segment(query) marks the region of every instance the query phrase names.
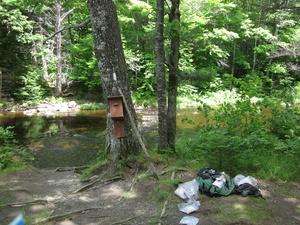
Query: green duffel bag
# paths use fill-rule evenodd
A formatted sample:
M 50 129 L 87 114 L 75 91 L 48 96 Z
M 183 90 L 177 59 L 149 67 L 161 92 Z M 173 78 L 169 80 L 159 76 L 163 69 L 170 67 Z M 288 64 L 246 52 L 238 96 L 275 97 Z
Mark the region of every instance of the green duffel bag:
M 235 192 L 235 186 L 229 176 L 224 173 L 220 173 L 217 171 L 211 168 L 206 167 L 200 170 L 197 175 L 196 181 L 198 182 L 199 186 L 199 190 L 200 192 L 209 196 L 212 197 L 227 196 Z

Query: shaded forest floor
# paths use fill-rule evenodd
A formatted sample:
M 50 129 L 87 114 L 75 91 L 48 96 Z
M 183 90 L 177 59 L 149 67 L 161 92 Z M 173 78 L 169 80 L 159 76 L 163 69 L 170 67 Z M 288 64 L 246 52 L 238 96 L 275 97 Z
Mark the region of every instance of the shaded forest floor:
M 86 225 L 102 224 L 106 225 L 119 224 L 160 224 L 172 225 L 177 224 L 186 215 L 179 211 L 177 205 L 184 202 L 173 193 L 169 193 L 168 201 L 158 201 L 159 192 L 157 188 L 160 182 L 150 177 L 136 180 L 136 171 L 127 172 L 125 177 L 115 177 L 110 179 L 84 183 L 80 181 L 80 175 L 71 170 L 57 170 L 29 168 L 0 177 L 0 224 L 7 225 L 18 215 L 22 213 L 28 224 Z M 236 195 L 231 195 L 227 197 L 211 198 L 200 194 L 200 209 L 190 215 L 200 219 L 199 225 L 230 224 L 253 225 L 290 224 L 300 224 L 300 184 L 296 183 L 286 185 L 260 180 L 258 186 L 261 190 L 265 199 L 253 197 L 244 197 Z M 183 182 L 192 180 L 196 176 L 196 172 L 190 171 L 176 173 L 175 177 Z M 165 202 L 165 211 L 162 216 L 162 210 Z M 94 184 L 89 186 L 86 184 Z

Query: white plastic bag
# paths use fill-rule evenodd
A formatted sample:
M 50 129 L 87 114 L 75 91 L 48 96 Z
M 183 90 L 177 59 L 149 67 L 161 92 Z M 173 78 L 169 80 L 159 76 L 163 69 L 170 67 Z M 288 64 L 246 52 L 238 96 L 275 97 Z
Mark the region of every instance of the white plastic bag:
M 250 176 L 248 176 L 246 177 L 240 174 L 236 176 L 235 176 L 233 180 L 234 184 L 237 186 L 238 186 L 245 183 L 251 184 L 252 186 L 256 186 L 258 182 L 254 177 Z
M 199 221 L 199 219 L 195 217 L 191 216 L 186 216 L 182 218 L 179 224 L 188 225 L 196 225 Z
M 192 181 L 186 182 L 179 185 L 177 189 L 176 189 L 174 193 L 182 199 L 187 200 L 197 200 L 199 198 L 198 191 L 199 186 L 198 182 L 194 179 Z
M 182 203 L 178 204 L 178 207 L 180 211 L 184 213 L 189 214 L 198 210 L 200 206 L 201 205 L 199 201 L 190 200 L 186 203 Z

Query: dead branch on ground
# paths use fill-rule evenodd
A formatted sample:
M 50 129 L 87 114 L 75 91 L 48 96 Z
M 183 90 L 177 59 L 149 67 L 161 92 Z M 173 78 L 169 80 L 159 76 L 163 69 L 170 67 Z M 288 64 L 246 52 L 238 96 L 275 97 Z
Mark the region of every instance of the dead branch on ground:
M 72 194 L 76 194 L 91 187 L 97 183 L 101 183 L 100 182 L 104 184 L 104 183 L 112 181 L 116 181 L 122 178 L 121 176 L 115 176 L 117 177 L 109 178 L 104 180 L 98 179 L 89 184 L 88 184 L 77 190 L 71 193 Z
M 160 176 L 161 176 L 171 171 L 176 171 L 174 170 L 181 171 L 188 171 L 188 170 L 180 168 L 170 168 L 172 169 L 168 169 L 164 171 L 162 171 L 160 172 Z
M 94 208 L 89 208 L 73 211 L 58 215 L 51 216 L 49 217 L 36 222 L 32 223 L 33 225 L 40 224 L 51 221 L 66 217 L 70 216 L 74 214 L 82 213 L 86 211 L 101 209 L 103 209 L 103 207 L 92 207 Z
M 158 222 L 158 225 L 161 225 L 162 224 L 161 220 L 163 217 L 165 213 L 168 202 L 168 198 L 164 203 L 162 211 Z M 171 180 L 174 180 L 175 176 L 175 170 L 173 170 L 171 176 Z

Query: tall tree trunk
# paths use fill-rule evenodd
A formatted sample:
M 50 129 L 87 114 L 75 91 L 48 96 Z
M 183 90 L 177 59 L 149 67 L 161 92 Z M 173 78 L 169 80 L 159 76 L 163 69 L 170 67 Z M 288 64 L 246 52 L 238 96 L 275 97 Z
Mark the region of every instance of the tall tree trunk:
M 105 99 L 109 96 L 121 95 L 118 91 L 119 87 L 122 90 L 123 98 L 126 102 L 128 107 L 128 111 L 124 108 L 125 138 L 118 138 L 114 137 L 114 127 L 112 119 L 110 119 L 110 112 L 108 104 L 107 106 L 107 121 L 106 142 L 106 146 L 109 151 L 111 161 L 116 161 L 121 158 L 126 158 L 129 153 L 137 153 L 141 147 L 134 131 L 134 127 L 138 127 L 137 117 L 135 112 L 130 93 L 127 69 L 122 44 L 118 19 L 115 5 L 112 0 L 89 0 L 88 7 L 90 12 L 94 42 L 96 56 L 101 75 L 101 77 Z M 133 125 L 130 120 L 130 114 L 133 118 Z
M 234 40 L 233 45 L 233 57 L 232 61 L 231 74 L 233 78 L 235 74 L 235 69 L 236 55 L 236 40 Z
M 276 23 L 273 25 L 275 25 L 274 34 L 274 38 L 275 36 L 278 42 L 278 40 L 279 28 L 282 22 L 282 16 L 283 16 L 280 11 L 279 12 L 276 17 Z M 274 91 L 274 81 L 275 81 L 274 77 L 274 73 L 269 70 L 266 71 L 266 76 L 270 78 L 272 80 L 271 93 Z M 273 58 L 270 57 L 267 66 L 267 68 L 269 68 L 273 62 Z M 283 6 L 283 0 L 279 0 L 280 4 L 279 8 L 280 10 Z
M 165 63 L 164 40 L 164 0 L 156 0 L 156 32 L 155 43 L 156 63 L 155 72 L 156 70 L 157 84 L 158 106 L 158 122 L 159 120 L 158 131 L 159 136 L 158 143 L 158 150 L 168 149 L 167 134 L 167 112 L 166 91 L 166 87 L 165 68 L 164 63 Z
M 0 100 L 2 100 L 2 85 L 3 77 L 2 73 L 2 69 L 0 66 Z
M 252 70 L 253 72 L 256 68 L 257 60 L 257 55 L 256 51 L 254 51 L 253 56 L 253 61 Z M 257 23 L 257 27 L 259 27 L 261 22 L 262 13 L 262 9 L 259 13 L 259 18 L 256 23 Z M 258 44 L 258 39 L 259 38 L 255 37 L 254 45 L 254 49 L 257 48 Z
M 42 39 L 40 44 L 41 48 L 40 50 L 42 53 L 41 57 L 42 67 L 43 76 L 44 80 L 48 82 L 49 77 L 48 70 L 47 60 L 46 60 L 43 49 L 44 48 L 43 41 Z M 42 26 L 43 19 L 39 14 L 38 19 L 39 22 L 38 23 L 39 31 L 40 35 L 44 36 L 45 34 L 44 30 Z
M 180 53 L 179 55 L 180 41 L 180 13 L 179 8 L 180 4 L 180 0 L 171 0 L 172 4 L 170 14 L 170 21 L 172 29 L 171 30 L 171 39 L 170 60 L 168 65 L 169 71 L 169 77 L 168 100 L 167 122 L 168 132 L 168 147 L 171 149 L 175 149 L 176 127 L 176 104 L 178 83 L 179 69 L 179 59 Z
M 62 35 L 60 31 L 56 36 L 56 51 L 57 59 L 57 70 L 56 85 L 55 96 L 61 96 L 62 94 L 62 52 Z M 62 7 L 61 3 L 57 3 L 56 6 L 56 19 L 55 32 L 62 30 L 63 27 L 62 22 Z

